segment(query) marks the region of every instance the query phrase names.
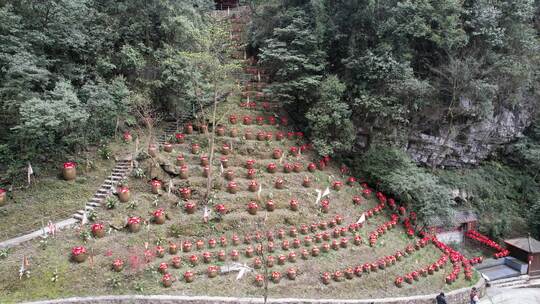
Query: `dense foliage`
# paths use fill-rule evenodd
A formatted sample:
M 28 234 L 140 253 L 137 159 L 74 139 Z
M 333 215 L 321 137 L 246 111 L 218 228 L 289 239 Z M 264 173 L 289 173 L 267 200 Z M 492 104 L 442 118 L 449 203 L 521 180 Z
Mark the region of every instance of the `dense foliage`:
M 527 223 L 539 234 L 538 199 L 540 192 L 538 175 L 540 171 L 539 138 L 533 134 L 540 122 L 537 118 L 526 137 L 511 145 L 498 158 L 476 170 L 433 171 L 416 168 L 404 151 L 410 133 L 417 132 L 448 139 L 445 130 L 465 136 L 470 124 L 488 121 L 503 110 L 539 111 L 539 32 L 540 8 L 539 1 L 528 0 L 516 1 L 453 0 L 433 1 L 384 0 L 380 1 L 276 0 L 271 1 L 252 1 L 255 15 L 251 31 L 251 46 L 263 65 L 267 67 L 273 84 L 269 89 L 277 99 L 285 101 L 298 122 L 307 126 L 310 137 L 320 155 L 332 154 L 350 161 L 358 173 L 362 173 L 409 204 L 423 216 L 448 213 L 452 205 L 461 204 L 460 208 L 475 208 L 487 217 L 482 222 L 482 229 L 494 236 L 504 236 L 512 227 Z M 369 134 L 367 153 L 358 154 L 359 141 L 355 140 L 358 134 Z M 466 200 L 453 201 L 455 190 L 466 190 L 472 196 Z
M 460 123 L 487 120 L 501 109 L 518 107 L 529 98 L 539 100 L 538 87 L 539 45 L 533 17 L 540 11 L 534 0 L 512 1 L 404 1 L 400 0 L 368 1 L 337 1 L 319 0 L 305 1 L 276 0 L 263 2 L 257 8 L 252 30 L 251 42 L 254 49 L 258 50 L 261 63 L 267 67 L 274 84 L 270 89 L 278 99 L 288 102 L 300 120 L 311 121 L 312 138 L 324 141 L 325 130 L 314 129 L 316 117 L 306 115 L 312 108 L 316 108 L 322 96 L 317 88 L 325 78 L 335 74 L 347 88 L 339 99 L 352 111 L 339 115 L 341 120 L 353 122 L 357 127 L 369 129 L 373 141 L 387 141 L 399 147 L 410 131 L 417 130 L 430 134 L 440 135 L 438 128 Z M 335 152 L 346 152 L 352 149 L 346 137 L 344 144 L 334 147 Z M 319 146 L 321 154 L 328 153 L 328 147 Z
M 139 109 L 160 108 L 174 115 L 186 110 L 192 110 L 196 94 L 193 83 L 202 83 L 193 72 L 193 64 L 185 52 L 197 52 L 200 46 L 197 42 L 207 35 L 206 28 L 211 19 L 207 13 L 212 7 L 212 1 L 202 0 L 176 1 L 141 1 L 63 0 L 44 1 L 29 0 L 25 1 L 0 1 L 0 114 L 0 170 L 15 169 L 29 160 L 44 160 L 83 150 L 90 143 L 95 143 L 122 130 L 124 126 L 137 123 Z
M 362 172 L 364 176 L 371 181 L 375 181 L 377 189 L 396 195 L 405 204 L 410 206 L 413 210 L 417 212 L 419 220 L 424 224 L 429 224 L 430 219 L 436 216 L 444 220 L 449 218 L 455 204 L 452 197 L 449 189 L 441 184 L 438 177 L 428 172 L 424 169 L 416 166 L 404 152 L 393 148 L 381 147 L 373 147 L 361 158 L 354 158 L 354 168 L 356 172 Z
M 453 207 L 475 208 L 485 214 L 483 230 L 494 236 L 504 236 L 514 224 L 527 225 L 540 237 L 540 118 L 536 118 L 525 135 L 480 168 L 449 171 L 417 168 L 403 151 L 410 133 L 417 132 L 444 137 L 443 129 L 459 133 L 475 122 L 487 122 L 503 109 L 538 110 L 540 63 L 538 36 L 540 28 L 540 1 L 526 0 L 513 1 L 455 0 L 429 1 L 387 0 L 379 1 L 281 0 L 259 1 L 249 1 L 253 10 L 249 49 L 267 69 L 272 83 L 268 89 L 278 99 L 285 102 L 289 112 L 306 130 L 320 155 L 332 155 L 349 162 L 355 170 L 411 206 L 423 218 L 450 213 Z M 0 171 L 19 172 L 27 161 L 46 161 L 74 154 L 135 124 L 155 120 L 164 113 L 176 117 L 199 109 L 230 89 L 217 85 L 235 65 L 226 65 L 227 34 L 207 14 L 213 7 L 211 0 L 172 1 L 36 0 L 15 1 L 0 0 Z M 359 133 L 370 135 L 366 153 L 357 153 Z M 454 201 L 455 189 L 466 191 L 471 197 Z

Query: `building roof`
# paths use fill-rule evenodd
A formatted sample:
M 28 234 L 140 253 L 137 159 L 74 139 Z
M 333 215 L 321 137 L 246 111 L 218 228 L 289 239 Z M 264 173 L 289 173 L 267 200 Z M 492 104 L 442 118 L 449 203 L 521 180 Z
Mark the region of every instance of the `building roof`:
M 449 223 L 445 223 L 440 217 L 434 217 L 429 220 L 429 222 L 430 226 L 437 227 L 441 227 L 447 225 L 447 224 L 452 225 L 460 225 L 466 223 L 472 222 L 476 222 L 478 219 L 476 215 L 473 211 L 469 210 L 458 210 L 460 211 L 455 211 L 450 214 Z
M 540 241 L 537 240 L 531 237 L 527 238 L 528 237 L 524 237 L 520 238 L 517 238 L 505 240 L 505 244 L 506 243 L 513 246 L 518 248 L 528 253 L 540 253 Z M 529 245 L 529 241 L 530 239 L 530 243 Z

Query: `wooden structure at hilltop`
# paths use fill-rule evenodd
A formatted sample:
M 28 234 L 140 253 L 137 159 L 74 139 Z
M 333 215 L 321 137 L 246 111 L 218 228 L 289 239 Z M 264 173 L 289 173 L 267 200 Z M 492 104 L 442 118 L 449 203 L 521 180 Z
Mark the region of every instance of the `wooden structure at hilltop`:
M 524 262 L 528 263 L 528 274 L 531 276 L 540 276 L 540 241 L 530 237 L 524 237 L 520 238 L 509 239 L 504 241 L 506 245 L 508 250 L 510 251 L 510 255 Z

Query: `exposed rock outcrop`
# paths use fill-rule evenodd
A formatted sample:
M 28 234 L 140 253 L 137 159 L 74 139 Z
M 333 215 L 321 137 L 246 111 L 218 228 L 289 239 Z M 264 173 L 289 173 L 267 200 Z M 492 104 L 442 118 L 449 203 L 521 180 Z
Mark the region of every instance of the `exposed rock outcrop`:
M 523 136 L 523 132 L 532 122 L 536 101 L 532 98 L 524 98 L 521 102 L 513 106 L 513 108 L 501 107 L 495 111 L 491 116 L 483 119 L 471 118 L 467 120 L 454 122 L 452 125 L 446 122 L 437 125 L 433 125 L 431 129 L 420 131 L 413 130 L 402 142 L 403 147 L 415 162 L 431 167 L 451 167 L 456 168 L 476 165 L 506 145 Z M 357 138 L 357 148 L 365 148 L 370 138 L 374 138 L 372 134 L 367 135 L 361 131 Z M 466 110 L 470 102 L 461 101 L 462 111 Z

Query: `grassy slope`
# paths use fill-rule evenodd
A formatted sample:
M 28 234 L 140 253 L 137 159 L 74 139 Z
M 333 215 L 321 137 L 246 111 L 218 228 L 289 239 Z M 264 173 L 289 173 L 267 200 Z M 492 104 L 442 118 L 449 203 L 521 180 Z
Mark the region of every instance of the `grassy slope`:
M 92 196 L 110 173 L 114 163 L 114 159 L 104 160 L 94 153 L 90 153 L 89 159 L 93 159 L 87 169 L 84 164 L 79 164 L 77 181 L 67 182 L 61 179 L 59 175 L 51 175 L 39 176 L 30 188 L 16 189 L 13 194 L 13 199 L 7 201 L 6 205 L 0 208 L 0 240 L 4 240 L 30 232 L 40 228 L 50 220 L 54 222 L 68 218 L 76 211 L 83 208 L 85 204 Z M 129 149 L 130 145 L 118 142 L 113 142 L 109 146 L 113 156 L 122 154 Z
M 340 192 L 334 192 L 330 195 L 331 207 L 329 214 L 321 214 L 315 206 L 315 188 L 324 189 L 332 179 L 344 180 L 335 165 L 323 172 L 282 173 L 268 174 L 264 169 L 271 160 L 271 151 L 275 146 L 284 149 L 299 144 L 295 141 L 271 142 L 267 143 L 226 138 L 219 138 L 219 143 L 234 141 L 233 146 L 235 150 L 229 161 L 236 172 L 240 192 L 234 195 L 227 193 L 223 190 L 217 192 L 214 202 L 224 203 L 231 212 L 224 217 L 223 221 L 213 221 L 208 225 L 201 224 L 202 212 L 200 207 L 196 215 L 187 215 L 178 207 L 161 197 L 150 194 L 148 185 L 145 180 L 131 179 L 130 186 L 137 209 L 128 209 L 126 204 L 120 204 L 115 210 L 99 210 L 99 221 L 118 225 L 122 224 L 127 215 L 137 215 L 150 220 L 150 212 L 160 207 L 165 209 L 170 219 L 163 225 L 150 225 L 139 233 L 131 234 L 124 231 L 113 231 L 103 239 L 92 239 L 86 245 L 95 255 L 93 263 L 75 264 L 69 262 L 70 248 L 83 243 L 78 237 L 80 231 L 66 231 L 40 248 L 38 241 L 13 250 L 8 258 L 0 263 L 0 286 L 2 302 L 72 296 L 77 295 L 119 294 L 131 293 L 246 296 L 262 296 L 262 289 L 253 286 L 253 272 L 239 282 L 235 280 L 236 275 L 226 275 L 210 280 L 203 274 L 207 264 L 193 268 L 187 264 L 188 254 L 180 254 L 185 262 L 180 270 L 171 269 L 171 273 L 179 278 L 185 270 L 191 269 L 200 274 L 192 285 L 177 281 L 172 288 L 166 289 L 159 284 L 161 276 L 156 270 L 158 263 L 170 261 L 170 255 L 154 260 L 147 265 L 142 264 L 145 241 L 152 249 L 160 239 L 166 245 L 168 241 L 179 243 L 184 240 L 207 239 L 211 236 L 218 238 L 222 235 L 229 237 L 236 232 L 240 237 L 257 229 L 257 225 L 267 218 L 264 230 L 288 229 L 292 223 L 297 226 L 330 219 L 337 214 L 343 215 L 346 223 L 355 221 L 362 212 L 374 206 L 376 201 L 370 200 L 359 206 L 352 206 L 352 195 L 360 194 L 361 188 L 345 186 Z M 450 287 L 444 283 L 444 274 L 450 272 L 450 266 L 434 275 L 400 289 L 393 285 L 394 278 L 434 262 L 442 253 L 431 244 L 397 265 L 382 271 L 341 283 L 334 283 L 326 287 L 320 281 L 320 272 L 331 271 L 369 262 L 403 249 L 410 241 L 399 227 L 381 237 L 377 246 L 372 248 L 366 245 L 356 247 L 352 245 L 352 234 L 347 235 L 350 240 L 349 248 L 332 251 L 317 258 L 310 257 L 306 262 L 300 259 L 294 264 L 276 265 L 272 270 L 284 271 L 291 266 L 298 267 L 299 275 L 296 281 L 290 281 L 284 278 L 280 284 L 269 283 L 269 292 L 271 297 L 309 297 L 364 298 L 431 293 L 470 285 L 460 275 L 460 280 Z M 242 166 L 247 158 L 257 159 L 258 180 L 263 186 L 263 203 L 271 196 L 278 207 L 273 213 L 260 212 L 255 216 L 248 215 L 244 208 L 248 201 L 257 198 L 255 194 L 246 191 L 248 181 L 244 177 L 246 170 Z M 188 153 L 189 141 L 202 141 L 200 135 L 191 135 L 185 144 L 175 146 L 175 151 L 167 156 L 172 162 L 180 151 L 190 158 L 190 187 L 195 190 L 193 201 L 199 199 L 205 182 L 198 164 L 198 156 Z M 238 108 L 238 99 L 232 98 L 219 107 L 219 117 L 223 117 L 222 123 L 229 127 L 226 117 L 233 113 L 240 117 L 245 114 L 256 116 L 260 111 Z M 16 279 L 22 255 L 29 256 L 32 267 L 31 277 L 20 281 Z M 114 273 L 109 269 L 114 258 L 142 261 L 136 265 L 128 265 L 122 273 Z M 389 220 L 388 216 L 380 215 L 370 220 L 360 232 L 363 239 L 381 223 Z M 285 190 L 274 190 L 271 185 L 277 176 L 283 176 L 288 183 Z M 301 206 L 297 213 L 287 209 L 288 202 L 293 197 L 299 199 Z M 181 238 L 171 237 L 168 232 L 172 224 L 178 226 L 182 232 Z M 300 183 L 305 175 L 311 176 L 314 185 L 308 191 Z M 299 160 L 289 157 L 284 162 L 301 161 L 305 166 L 315 155 L 303 155 Z M 253 130 L 277 130 L 272 126 L 249 126 Z M 246 244 L 236 248 L 243 254 Z M 55 283 L 51 280 L 55 272 L 59 274 Z M 242 262 L 251 263 L 252 259 L 242 258 Z M 213 168 L 219 173 L 218 160 Z M 228 246 L 225 250 L 228 254 L 233 246 Z M 237 125 L 241 133 L 245 126 Z M 227 183 L 218 177 L 222 185 Z M 284 252 L 277 250 L 274 256 Z M 281 243 L 276 240 L 276 248 Z M 294 249 L 298 254 L 301 249 Z M 216 252 L 220 247 L 210 251 Z
M 218 147 L 231 141 L 235 150 L 229 158 L 230 167 L 236 172 L 236 181 L 241 191 L 233 196 L 223 189 L 227 182 L 220 177 L 216 177 L 216 184 L 222 187 L 214 193 L 213 204 L 224 203 L 230 211 L 221 221 L 213 220 L 208 224 L 203 224 L 201 205 L 195 215 L 187 215 L 176 203 L 178 199 L 172 201 L 164 194 L 150 195 L 147 180 L 131 178 L 130 187 L 136 208 L 130 210 L 127 204 L 121 204 L 114 210 L 99 209 L 99 222 L 121 227 L 127 216 L 136 215 L 149 220 L 151 212 L 158 208 L 165 208 L 169 220 L 163 225 L 150 224 L 138 233 L 111 230 L 104 239 L 91 239 L 85 245 L 95 258 L 80 265 L 70 262 L 70 248 L 82 244 L 79 235 L 81 230 L 66 231 L 42 244 L 36 241 L 14 249 L 0 265 L 0 302 L 88 295 L 113 294 L 159 294 L 249 296 L 263 296 L 263 289 L 253 286 L 254 273 L 249 273 L 241 281 L 235 281 L 236 274 L 223 275 L 211 280 L 204 275 L 207 265 L 190 266 L 187 262 L 190 254 L 200 255 L 206 250 L 215 253 L 223 248 L 229 254 L 233 247 L 197 250 L 191 253 L 179 253 L 184 262 L 180 270 L 170 268 L 170 272 L 181 280 L 166 290 L 159 284 L 161 276 L 156 270 L 159 263 L 170 261 L 172 255 L 166 254 L 164 258 L 154 258 L 147 264 L 143 262 L 145 244 L 152 248 L 159 242 L 166 246 L 168 242 L 180 243 L 189 240 L 216 238 L 225 235 L 230 240 L 233 233 L 242 237 L 257 230 L 274 230 L 327 221 L 337 214 L 343 215 L 345 223 L 355 222 L 362 212 L 376 205 L 376 201 L 371 199 L 358 206 L 352 204 L 351 196 L 360 194 L 361 188 L 357 185 L 353 187 L 346 186 L 339 192 L 331 191 L 331 208 L 329 214 L 322 214 L 314 204 L 316 196 L 315 188 L 324 189 L 334 180 L 345 180 L 335 165 L 322 172 L 307 173 L 305 167 L 316 156 L 308 153 L 298 159 L 288 156 L 283 162 L 301 162 L 304 166 L 303 173 L 286 173 L 267 174 L 265 168 L 268 163 L 277 161 L 271 159 L 271 151 L 277 147 L 287 151 L 290 146 L 302 144 L 294 140 L 259 142 L 224 137 L 218 139 Z M 402 228 L 398 227 L 379 238 L 375 248 L 364 244 L 358 247 L 352 244 L 352 234 L 348 232 L 349 247 L 304 260 L 298 257 L 298 262 L 275 266 L 269 270 L 285 272 L 288 267 L 297 267 L 299 274 L 295 282 L 284 278 L 280 284 L 269 283 L 269 297 L 345 298 L 373 298 L 430 293 L 471 285 L 461 277 L 452 287 L 444 284 L 444 276 L 451 271 L 450 264 L 444 269 L 411 285 L 398 288 L 393 284 L 394 278 L 435 262 L 442 253 L 431 244 L 385 270 L 327 286 L 320 282 L 320 272 L 342 270 L 346 267 L 371 262 L 400 250 L 413 241 L 406 237 Z M 201 175 L 198 156 L 189 153 L 189 143 L 198 141 L 205 150 L 205 139 L 200 135 L 190 135 L 184 145 L 176 145 L 172 154 L 161 153 L 172 162 L 180 152 L 189 159 L 190 177 L 188 181 L 173 180 L 179 185 L 192 187 L 194 201 L 200 200 L 206 181 Z M 276 204 L 276 211 L 267 213 L 260 211 L 255 217 L 245 211 L 247 202 L 257 199 L 256 194 L 246 191 L 248 182 L 243 165 L 248 158 L 256 159 L 257 179 L 263 186 L 261 205 L 271 197 Z M 237 115 L 240 122 L 243 115 L 272 115 L 258 110 L 240 108 L 238 98 L 233 97 L 219 106 L 220 123 L 230 128 L 227 118 L 231 113 Z M 365 241 L 370 231 L 390 218 L 384 213 L 369 220 L 359 233 Z M 31 277 L 18 281 L 18 269 L 23 256 L 30 257 Z M 247 127 L 238 123 L 239 134 L 249 127 L 255 134 L 260 130 L 276 132 L 276 127 L 267 125 Z M 121 273 L 112 272 L 110 265 L 115 258 L 122 258 L 128 263 Z M 194 283 L 188 284 L 181 281 L 182 273 L 192 269 L 197 275 Z M 273 190 L 273 181 L 279 176 L 286 180 L 286 190 Z M 300 210 L 296 213 L 287 208 L 290 198 L 297 198 L 300 202 Z M 248 245 L 242 244 L 236 248 L 241 254 L 240 262 L 249 264 L 253 261 L 242 255 Z M 301 183 L 305 174 L 311 177 L 313 184 L 309 189 L 302 188 Z M 289 253 L 280 249 L 280 241 L 276 240 L 275 256 Z M 213 169 L 219 173 L 219 156 L 218 152 Z M 170 234 L 172 226 L 181 234 L 178 238 Z M 293 250 L 299 254 L 302 247 Z M 291 130 L 279 126 L 282 131 Z M 90 227 L 81 227 L 87 232 Z M 304 236 L 299 234 L 298 239 L 302 240 Z M 275 114 L 285 115 L 278 110 Z M 224 265 L 214 261 L 216 265 Z

